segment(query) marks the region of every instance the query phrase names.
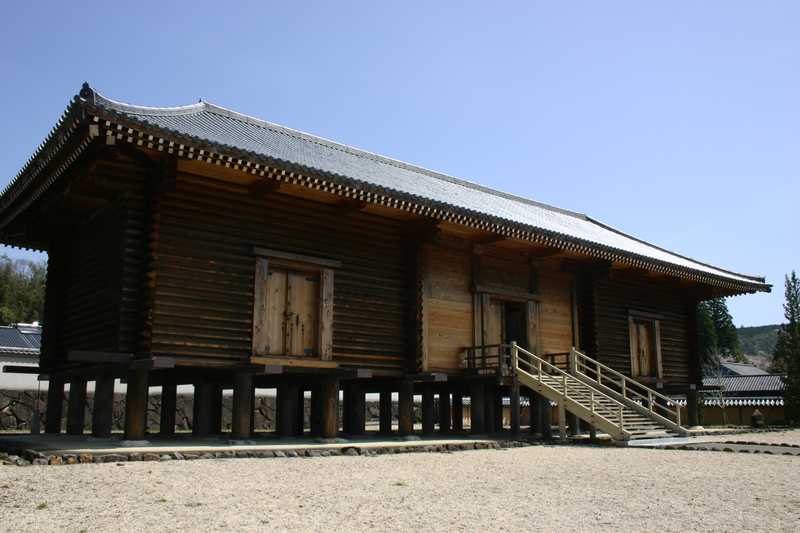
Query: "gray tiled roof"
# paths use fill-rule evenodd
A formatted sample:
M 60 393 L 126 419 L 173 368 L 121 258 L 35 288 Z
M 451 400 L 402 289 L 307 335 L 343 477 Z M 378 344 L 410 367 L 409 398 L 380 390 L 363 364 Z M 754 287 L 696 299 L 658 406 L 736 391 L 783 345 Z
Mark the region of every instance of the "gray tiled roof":
M 722 366 L 723 375 L 730 376 L 749 376 L 768 375 L 769 373 L 749 363 L 742 363 L 724 362 L 720 365 Z
M 450 176 L 254 118 L 205 102 L 182 107 L 160 108 L 129 105 L 103 97 L 85 85 L 51 135 L 4 193 L 0 202 L 4 211 L 25 188 L 43 165 L 39 160 L 51 157 L 65 137 L 64 130 L 79 121 L 85 107 L 89 113 L 132 124 L 142 132 L 208 147 L 243 158 L 260 158 L 282 165 L 330 177 L 390 196 L 395 195 L 433 205 L 438 209 L 448 209 L 518 228 L 597 252 L 607 258 L 623 257 L 652 266 L 720 282 L 743 291 L 770 290 L 763 278 L 733 272 L 697 261 L 648 243 L 603 224 L 585 215 L 554 207 L 485 187 Z
M 0 326 L 0 354 L 28 356 L 34 359 L 38 358 L 40 349 L 41 335 L 41 327 L 37 325 L 23 324 L 16 324 L 11 326 Z
M 783 393 L 785 387 L 783 377 L 778 374 L 769 374 L 765 375 L 734 376 L 714 377 L 709 377 L 703 378 L 703 387 L 719 387 L 721 386 L 724 394 L 741 394 L 745 393 L 750 394 L 757 393 L 768 394 Z

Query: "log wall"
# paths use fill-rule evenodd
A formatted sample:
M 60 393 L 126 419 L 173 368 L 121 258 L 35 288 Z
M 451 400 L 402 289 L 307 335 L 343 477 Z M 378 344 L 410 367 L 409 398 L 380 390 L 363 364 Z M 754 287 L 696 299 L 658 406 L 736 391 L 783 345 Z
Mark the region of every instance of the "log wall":
M 197 361 L 240 362 L 252 355 L 252 321 L 255 259 L 253 248 L 257 246 L 342 261 L 334 279 L 333 361 L 375 367 L 404 368 L 410 363 L 409 291 L 412 282 L 407 240 L 402 223 L 361 212 L 342 213 L 335 206 L 274 192 L 256 195 L 247 187 L 181 172 L 177 177 L 175 189 L 160 196 L 158 204 L 153 303 L 151 348 L 154 355 L 162 354 Z

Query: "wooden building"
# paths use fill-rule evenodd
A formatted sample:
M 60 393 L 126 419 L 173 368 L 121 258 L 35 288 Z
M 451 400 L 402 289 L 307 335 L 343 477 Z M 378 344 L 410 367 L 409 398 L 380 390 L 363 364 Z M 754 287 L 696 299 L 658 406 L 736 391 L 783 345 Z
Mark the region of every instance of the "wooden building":
M 364 393 L 381 392 L 382 431 L 392 431 L 391 393 L 399 394 L 399 432 L 412 432 L 412 394 L 422 394 L 423 432 L 458 431 L 463 397 L 471 397 L 471 428 L 475 432 L 498 431 L 501 396 L 557 397 L 540 370 L 537 385 L 521 385 L 510 357 L 512 341 L 564 383 L 565 410 L 591 423 L 601 416 L 596 397 L 619 409 L 620 428 L 630 406 L 625 383 L 641 387 L 652 413 L 661 393 L 694 391 L 701 381 L 694 346 L 696 304 L 706 298 L 769 290 L 763 279 L 731 272 L 669 252 L 574 212 L 548 206 L 263 121 L 204 102 L 179 108 L 138 107 L 107 99 L 85 84 L 48 137 L 0 197 L 0 234 L 5 244 L 46 251 L 49 259 L 40 372 L 49 375 L 48 430 L 59 431 L 63 385 L 71 382 L 70 399 L 80 400 L 87 381 L 96 381 L 96 397 L 112 394 L 114 377 L 127 378 L 127 438 L 144 439 L 144 408 L 149 385 L 164 387 L 163 434 L 175 427 L 169 399 L 177 384 L 194 384 L 197 435 L 217 432 L 220 389 L 233 389 L 236 402 L 232 433 L 235 438 L 249 437 L 253 387 L 277 387 L 280 434 L 301 432 L 297 407 L 304 390 L 312 393 L 311 434 L 328 437 L 364 431 Z M 95 408 L 93 434 L 108 435 L 107 412 Z M 618 381 L 622 399 L 611 382 L 592 384 L 590 368 Z M 570 397 L 564 370 L 579 377 L 582 388 Z M 336 415 L 341 390 L 344 406 L 341 428 Z

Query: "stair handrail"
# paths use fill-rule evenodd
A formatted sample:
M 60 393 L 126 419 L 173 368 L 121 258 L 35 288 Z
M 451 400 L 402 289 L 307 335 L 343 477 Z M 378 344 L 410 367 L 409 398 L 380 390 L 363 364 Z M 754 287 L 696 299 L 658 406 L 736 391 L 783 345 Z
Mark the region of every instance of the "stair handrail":
M 523 372 L 534 377 L 544 386 L 552 389 L 560 393 L 566 398 L 583 406 L 577 399 L 568 395 L 567 378 L 572 376 L 567 372 L 525 349 L 520 347 L 516 342 L 511 342 L 511 364 L 514 372 Z M 592 415 L 601 418 L 618 427 L 620 431 L 625 432 L 623 412 L 624 413 L 625 405 L 621 402 L 584 383 L 583 385 L 588 387 L 590 391 L 590 395 L 589 410 Z M 610 402 L 618 408 L 617 417 L 617 421 L 614 421 L 596 411 L 595 410 L 595 392 L 603 396 L 607 402 Z M 560 376 L 563 392 L 552 386 L 542 382 L 543 366 L 555 371 L 554 374 Z M 532 370 L 536 370 L 535 374 L 519 367 L 520 360 Z M 519 354 L 520 352 L 530 360 L 520 359 Z
M 619 387 L 619 393 L 625 398 L 631 401 L 645 401 L 647 409 L 652 413 L 656 413 L 656 407 L 673 417 L 679 427 L 681 423 L 680 407 L 674 400 L 660 393 L 608 366 L 603 364 L 572 347 L 570 354 L 569 368 L 574 372 L 580 373 L 586 377 L 593 380 L 603 386 L 603 378 Z M 595 377 L 590 376 L 582 369 L 591 369 L 595 372 Z M 663 405 L 656 403 L 655 398 L 663 400 Z M 619 380 L 609 378 L 607 374 L 611 374 Z M 674 409 L 670 408 L 670 404 L 675 405 Z

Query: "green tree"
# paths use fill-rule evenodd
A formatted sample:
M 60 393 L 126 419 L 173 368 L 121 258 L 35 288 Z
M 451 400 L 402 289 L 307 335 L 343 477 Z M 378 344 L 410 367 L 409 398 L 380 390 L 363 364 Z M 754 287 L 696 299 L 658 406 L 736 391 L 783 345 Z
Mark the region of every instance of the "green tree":
M 708 300 L 698 303 L 697 314 L 697 337 L 702 369 L 704 374 L 709 374 L 718 368 L 720 363 L 717 335 L 715 326 Z
M 740 362 L 746 362 L 740 347 L 737 331 L 735 327 L 724 298 L 718 298 L 707 301 L 711 320 L 713 321 L 717 342 L 717 350 L 719 355 L 725 358 L 732 358 Z
M 774 357 L 775 364 L 784 368 L 786 372 L 785 385 L 785 404 L 787 421 L 794 424 L 800 424 L 800 281 L 793 270 L 785 279 L 785 294 L 784 313 L 787 323 L 781 326 L 778 335 Z
M 0 324 L 41 321 L 43 313 L 46 272 L 46 263 L 26 260 L 12 260 L 6 256 L 0 256 Z

